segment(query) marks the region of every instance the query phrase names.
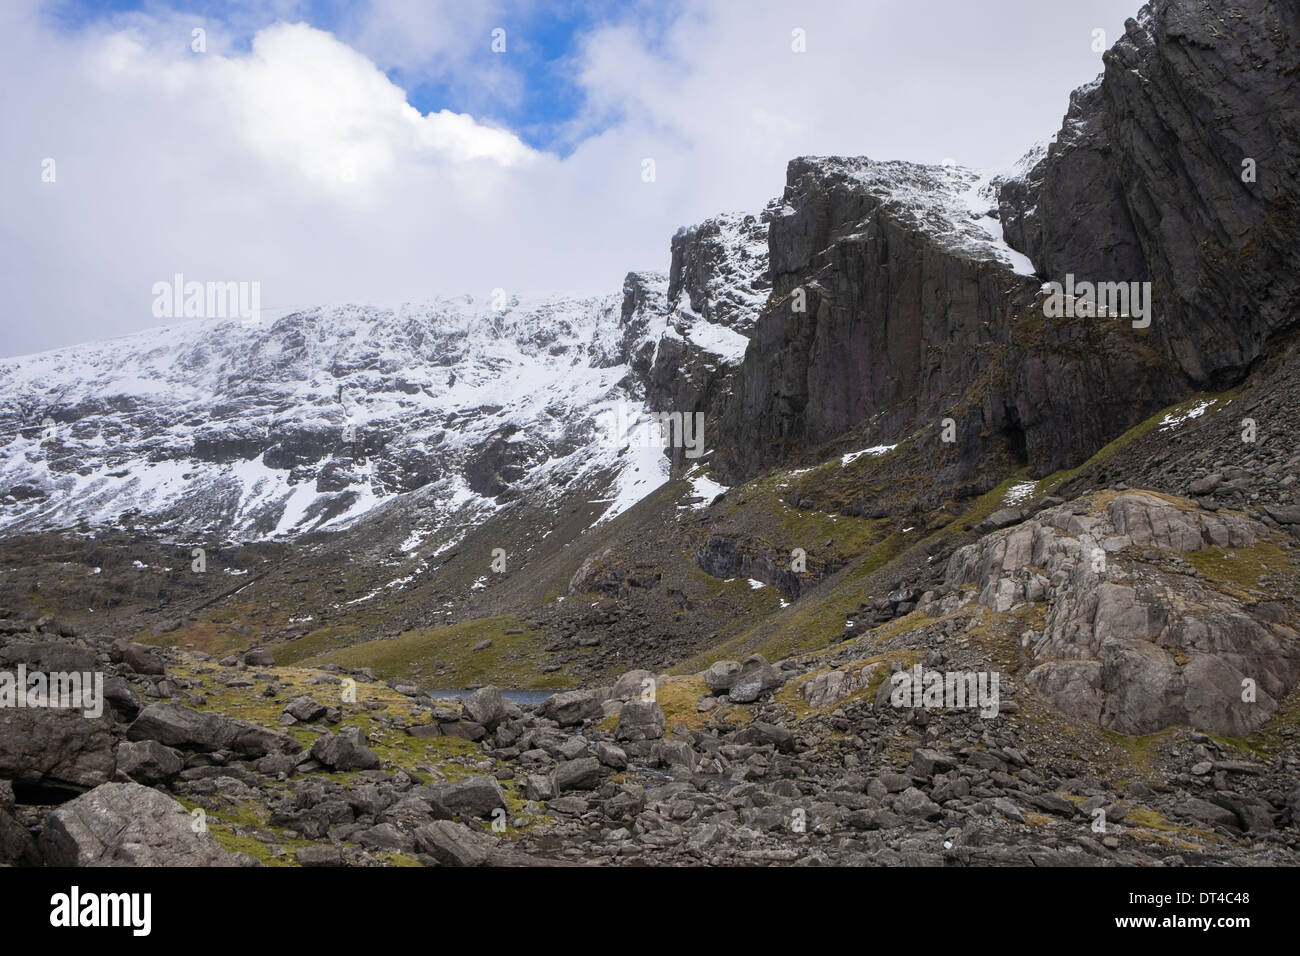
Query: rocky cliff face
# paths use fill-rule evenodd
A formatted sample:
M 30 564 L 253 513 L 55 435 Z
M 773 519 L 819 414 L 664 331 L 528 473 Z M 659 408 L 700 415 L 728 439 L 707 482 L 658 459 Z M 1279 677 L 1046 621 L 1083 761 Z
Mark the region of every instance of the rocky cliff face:
M 1126 33 L 1105 56 L 1105 71 L 1098 82 L 1075 93 L 1061 132 L 1026 179 L 1005 184 L 999 197 L 1009 242 L 1029 256 L 1045 278 L 1059 280 L 1067 273 L 1102 281 L 1153 281 L 1155 309 L 1151 332 L 1174 369 L 1200 388 L 1236 382 L 1278 332 L 1294 323 L 1300 283 L 1295 265 L 1300 226 L 1300 11 L 1294 4 L 1254 0 L 1227 5 L 1204 0 L 1156 0 L 1126 25 Z
M 867 441 L 893 441 L 951 416 L 959 425 L 960 458 L 989 453 L 991 438 L 1004 438 L 1037 476 L 1077 464 L 1123 430 L 1196 388 L 1220 388 L 1239 380 L 1276 337 L 1294 325 L 1300 285 L 1294 265 L 1300 230 L 1297 149 L 1300 142 L 1300 60 L 1294 7 L 1257 0 L 1223 14 L 1209 0 L 1159 0 L 1146 8 L 1107 56 L 1104 76 L 1074 93 L 1061 130 L 1039 160 L 1007 179 L 984 179 L 962 170 L 834 158 L 795 160 L 789 167 L 783 208 L 770 227 L 773 296 L 757 328 L 723 419 L 718 467 L 734 481 L 853 433 Z M 1085 282 L 1152 282 L 1152 327 L 1134 328 L 1120 317 L 1046 318 L 1039 281 L 1065 281 L 1068 273 Z
M 622 319 L 624 340 L 635 344 L 625 358 L 636 375 L 648 407 L 654 411 L 703 416 L 706 446 L 713 447 L 722 410 L 769 289 L 767 225 L 776 211 L 772 204 L 760 214 L 728 214 L 712 218 L 697 226 L 681 230 L 672 238 L 670 274 L 630 273 L 625 280 Z M 697 463 L 685 456 L 683 447 L 665 448 L 674 476 L 687 472 Z
M 668 301 L 675 306 L 682 306 L 684 295 L 686 308 L 710 321 L 727 325 L 746 335 L 750 332 L 770 289 L 768 269 L 768 224 L 776 213 L 776 204 L 771 204 L 760 214 L 727 214 L 713 218 L 697 226 L 678 230 L 671 242 L 671 261 L 667 294 Z
M 755 329 L 732 399 L 723 416 L 719 469 L 736 479 L 831 440 L 860 425 L 870 425 L 869 437 L 884 437 L 945 417 L 957 397 L 981 375 L 1008 341 L 1012 317 L 1030 301 L 1036 284 L 1027 262 L 1002 243 L 986 181 L 970 171 L 856 159 L 796 159 L 789 166 L 783 204 L 769 231 L 774 288 L 771 301 Z

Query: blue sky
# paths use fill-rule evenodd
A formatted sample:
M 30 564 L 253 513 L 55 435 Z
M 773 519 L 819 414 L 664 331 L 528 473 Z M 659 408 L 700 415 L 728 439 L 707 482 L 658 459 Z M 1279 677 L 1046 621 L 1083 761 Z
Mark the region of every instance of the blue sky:
M 385 63 L 381 52 L 374 60 L 390 79 L 405 90 L 408 102 L 424 114 L 445 109 L 470 114 L 483 121 L 510 129 L 530 146 L 567 156 L 575 145 L 570 126 L 577 118 L 585 96 L 573 79 L 573 60 L 578 55 L 580 38 L 603 25 L 641 17 L 647 46 L 654 45 L 653 19 L 670 20 L 677 3 L 668 0 L 648 6 L 633 0 L 555 0 L 549 3 L 513 3 L 495 25 L 505 30 L 506 58 L 491 48 L 491 33 L 463 36 L 464 47 L 474 54 L 452 74 L 434 64 Z M 221 24 L 229 33 L 229 50 L 244 53 L 250 48 L 255 31 L 280 19 L 305 22 L 349 42 L 358 30 L 358 4 L 335 0 L 303 0 L 259 8 L 259 4 L 181 0 L 164 4 L 149 0 L 61 0 L 46 7 L 46 15 L 63 30 L 78 31 L 123 24 L 164 11 L 192 18 L 197 25 Z M 465 77 L 476 72 L 485 75 L 501 69 L 504 61 L 521 79 L 514 97 L 500 97 Z M 598 122 L 583 127 L 582 135 L 598 134 L 607 124 Z M 444 2 L 426 5 L 447 8 L 475 1 Z M 183 50 L 189 38 L 178 34 L 177 43 Z

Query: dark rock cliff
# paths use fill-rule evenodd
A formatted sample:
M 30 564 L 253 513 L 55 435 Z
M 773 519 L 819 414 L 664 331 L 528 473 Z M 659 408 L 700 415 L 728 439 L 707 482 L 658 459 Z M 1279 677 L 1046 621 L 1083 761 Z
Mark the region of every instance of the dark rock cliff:
M 1294 326 L 1300 286 L 1296 252 L 1300 239 L 1300 9 L 1293 3 L 1253 0 L 1228 6 L 1216 0 L 1156 0 L 1127 24 L 1126 35 L 1106 54 L 1104 76 L 1073 94 L 1062 129 L 1041 160 L 1020 177 L 985 184 L 966 171 L 857 159 L 797 159 L 789 165 L 783 208 L 768 229 L 773 289 L 722 415 L 715 467 L 722 480 L 739 481 L 839 440 L 894 442 L 953 417 L 958 427 L 956 481 L 971 474 L 970 458 L 1010 446 L 1037 477 L 1079 463 L 1128 427 L 1197 389 L 1219 389 L 1238 383 L 1279 334 Z M 1038 285 L 1069 275 L 1091 282 L 1152 282 L 1152 315 L 1149 329 L 1119 317 L 1046 318 Z M 1015 261 L 1011 249 L 1026 254 L 1033 267 Z
M 774 293 L 754 332 L 734 395 L 723 416 L 718 468 L 732 480 L 829 441 L 865 422 L 882 438 L 946 416 L 954 399 L 973 383 L 1008 342 L 1012 316 L 1030 301 L 1038 282 L 1018 274 L 997 258 L 992 244 L 976 225 L 977 217 L 957 203 L 963 192 L 978 185 L 972 173 L 903 163 L 876 163 L 866 160 L 804 158 L 789 164 L 783 214 L 772 220 L 769 236 Z
M 1156 0 L 1126 24 L 1126 33 L 1105 56 L 1103 78 L 1075 94 L 1061 133 L 1026 181 L 1005 184 L 1000 197 L 1008 242 L 1028 255 L 1045 278 L 1059 281 L 1068 271 L 1087 279 L 1118 281 L 1151 279 L 1155 306 L 1151 331 L 1176 370 L 1198 387 L 1216 388 L 1237 382 L 1280 331 L 1293 324 L 1300 291 L 1297 251 L 1300 240 L 1300 6 L 1288 0 Z

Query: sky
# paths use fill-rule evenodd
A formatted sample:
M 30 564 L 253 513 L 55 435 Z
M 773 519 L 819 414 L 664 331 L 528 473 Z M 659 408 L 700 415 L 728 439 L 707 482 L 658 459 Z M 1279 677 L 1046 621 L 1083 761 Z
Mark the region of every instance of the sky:
M 490 0 L 154 2 L 150 0 L 2 0 L 0 18 L 0 356 L 15 356 L 158 327 L 155 284 L 174 281 L 258 283 L 263 315 L 342 301 L 386 305 L 465 293 L 486 301 L 494 291 L 616 294 L 627 271 L 667 270 L 672 232 L 720 212 L 757 211 L 783 190 L 787 161 L 802 155 L 858 155 L 999 170 L 1057 131 L 1071 91 L 1100 73 L 1099 37 L 1113 44 L 1140 0 L 624 0 Z

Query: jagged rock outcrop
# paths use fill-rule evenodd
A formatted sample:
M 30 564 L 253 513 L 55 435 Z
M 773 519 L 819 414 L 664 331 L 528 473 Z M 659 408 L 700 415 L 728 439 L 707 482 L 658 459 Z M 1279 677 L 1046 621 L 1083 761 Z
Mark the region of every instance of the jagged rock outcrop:
M 1230 735 L 1245 735 L 1265 722 L 1300 678 L 1300 635 L 1274 614 L 1247 606 L 1237 589 L 1187 577 L 1176 557 L 1165 566 L 1152 565 L 1163 554 L 1175 556 L 1210 548 L 1233 549 L 1236 561 L 1245 562 L 1269 531 L 1263 524 L 1236 515 L 1205 512 L 1189 502 L 1140 492 L 1125 492 L 1102 504 L 1075 503 L 1043 510 L 1031 520 L 991 534 L 951 555 L 944 584 L 978 587 L 980 604 L 1002 613 L 1023 602 L 1047 602 L 1046 625 L 1025 642 L 1031 665 L 1026 682 L 1064 713 L 1127 734 L 1147 734 L 1179 723 Z
M 750 332 L 770 289 L 768 270 L 768 223 L 776 212 L 775 202 L 759 215 L 735 214 L 716 216 L 694 227 L 680 229 L 671 240 L 671 262 L 666 293 L 668 302 L 675 307 L 686 307 L 708 321 L 730 327 L 743 334 Z
M 717 216 L 691 228 L 680 229 L 672 239 L 669 275 L 630 272 L 625 280 L 621 322 L 624 359 L 630 366 L 648 407 L 654 411 L 703 416 L 706 448 L 714 445 L 723 405 L 732 389 L 735 374 L 770 288 L 768 261 L 767 224 L 776 213 L 773 203 L 759 215 L 735 214 Z M 696 464 L 681 447 L 665 448 L 675 477 Z

